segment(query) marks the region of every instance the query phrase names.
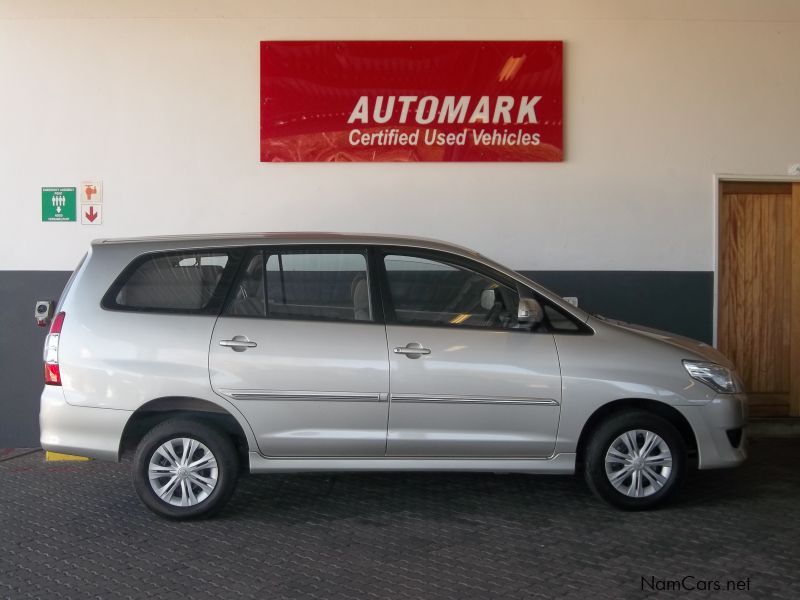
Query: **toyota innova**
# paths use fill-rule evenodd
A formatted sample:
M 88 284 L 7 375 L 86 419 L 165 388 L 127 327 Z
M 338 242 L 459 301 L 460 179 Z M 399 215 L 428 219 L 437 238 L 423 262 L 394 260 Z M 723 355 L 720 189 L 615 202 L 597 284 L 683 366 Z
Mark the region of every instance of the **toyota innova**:
M 54 312 L 37 306 L 50 328 L 44 351 L 44 389 L 41 399 L 41 442 L 44 449 L 114 461 L 132 455 L 133 486 L 146 506 L 164 517 L 180 519 L 210 516 L 229 500 L 240 474 L 327 471 L 472 471 L 556 474 L 582 473 L 593 492 L 616 507 L 633 510 L 660 506 L 676 492 L 690 464 L 705 469 L 736 466 L 745 459 L 746 398 L 731 361 L 708 345 L 681 337 L 587 314 L 529 279 L 468 249 L 425 239 L 371 235 L 285 233 L 96 240 L 69 281 Z

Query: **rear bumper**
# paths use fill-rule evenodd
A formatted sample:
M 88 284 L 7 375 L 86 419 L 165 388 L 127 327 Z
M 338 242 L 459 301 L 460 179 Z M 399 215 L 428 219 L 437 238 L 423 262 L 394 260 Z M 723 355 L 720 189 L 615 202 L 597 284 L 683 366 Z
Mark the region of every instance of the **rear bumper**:
M 679 407 L 694 431 L 698 447 L 698 469 L 707 469 L 736 467 L 747 458 L 747 442 L 745 432 L 745 426 L 747 418 L 747 398 L 745 394 L 734 394 L 730 395 L 721 395 L 704 405 Z
M 65 402 L 63 388 L 56 386 L 45 386 L 41 396 L 40 414 L 41 446 L 45 450 L 111 461 L 118 461 L 120 444 L 124 428 L 133 411 L 73 406 Z

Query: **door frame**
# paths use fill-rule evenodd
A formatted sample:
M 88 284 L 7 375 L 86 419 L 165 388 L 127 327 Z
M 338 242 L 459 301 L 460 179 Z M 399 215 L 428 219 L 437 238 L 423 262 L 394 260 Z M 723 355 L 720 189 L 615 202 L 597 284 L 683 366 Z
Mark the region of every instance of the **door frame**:
M 713 294 L 713 344 L 716 348 L 718 344 L 719 298 L 719 245 L 720 241 L 719 220 L 721 196 L 721 187 L 724 182 L 787 183 L 800 185 L 800 176 L 782 175 L 750 175 L 717 173 L 713 180 L 714 185 L 713 192 L 714 201 L 713 208 L 713 275 L 714 279 Z M 789 417 L 800 418 L 800 407 L 795 392 L 790 392 Z M 792 391 L 796 384 L 792 383 Z M 791 355 L 795 354 L 793 349 Z
M 374 244 L 374 265 L 380 286 L 385 322 L 390 375 L 389 414 L 387 425 L 386 460 L 454 460 L 458 461 L 505 460 L 550 460 L 556 452 L 559 422 L 563 398 L 560 366 L 554 332 L 510 328 L 456 325 L 441 323 L 405 323 L 397 320 L 384 257 L 394 254 L 419 258 L 464 269 L 509 288 L 518 295 L 521 287 L 550 307 L 552 302 L 527 286 L 489 265 L 449 251 L 418 246 L 401 246 L 390 244 Z M 422 393 L 397 391 L 397 381 L 407 379 L 405 367 L 399 373 L 395 370 L 396 360 L 404 364 L 408 359 L 393 353 L 393 330 L 424 330 L 441 343 L 442 336 L 456 335 L 483 336 L 495 334 L 514 337 L 516 341 L 548 338 L 552 351 L 553 369 L 550 377 L 557 379 L 557 396 L 527 397 L 520 395 L 499 396 L 484 394 L 473 395 L 453 394 L 459 390 L 440 392 L 434 390 Z M 485 441 L 480 448 L 487 453 L 477 455 L 463 450 L 464 446 L 474 447 L 475 441 L 464 434 L 441 449 L 442 441 L 432 442 L 419 435 L 409 439 L 405 437 L 392 437 L 395 431 L 440 431 L 433 423 L 441 423 L 446 409 L 446 421 L 459 423 L 459 416 L 467 405 L 469 411 L 513 411 L 516 418 L 511 420 L 518 429 L 527 416 L 517 411 L 524 409 L 536 411 L 536 423 L 548 424 L 541 410 L 550 408 L 553 426 L 551 447 L 549 431 L 527 430 L 532 437 L 524 443 L 529 453 L 536 451 L 530 445 L 546 445 L 549 454 L 499 453 L 496 448 L 499 440 Z M 593 330 L 559 307 L 554 307 L 578 327 L 573 335 L 593 335 Z M 421 409 L 424 414 L 431 422 L 418 417 Z M 437 343 L 431 344 L 435 360 Z M 510 425 L 504 425 L 503 432 L 509 431 Z M 445 425 L 443 431 L 452 432 Z M 469 348 L 472 344 L 458 348 Z M 514 356 L 524 356 L 517 352 Z
M 721 194 L 721 185 L 726 182 L 796 183 L 800 184 L 800 176 L 762 175 L 751 175 L 720 173 L 715 173 L 713 179 L 713 220 L 712 229 L 713 251 L 712 256 L 713 278 L 713 331 L 712 342 L 715 348 L 718 344 L 719 296 L 719 244 L 720 240 L 719 221 Z

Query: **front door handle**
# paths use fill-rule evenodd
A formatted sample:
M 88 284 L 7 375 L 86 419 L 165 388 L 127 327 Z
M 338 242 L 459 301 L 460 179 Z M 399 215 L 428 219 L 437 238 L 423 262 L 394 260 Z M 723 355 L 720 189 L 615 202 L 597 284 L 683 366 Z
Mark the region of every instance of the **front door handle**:
M 228 347 L 237 352 L 242 352 L 249 348 L 257 347 L 257 343 L 249 340 L 246 336 L 236 335 L 232 339 L 222 340 L 219 341 L 219 345 L 223 347 Z
M 430 355 L 431 350 L 422 346 L 421 344 L 414 342 L 408 344 L 404 347 L 395 347 L 392 351 L 396 354 L 402 354 L 412 359 L 416 359 L 423 355 Z

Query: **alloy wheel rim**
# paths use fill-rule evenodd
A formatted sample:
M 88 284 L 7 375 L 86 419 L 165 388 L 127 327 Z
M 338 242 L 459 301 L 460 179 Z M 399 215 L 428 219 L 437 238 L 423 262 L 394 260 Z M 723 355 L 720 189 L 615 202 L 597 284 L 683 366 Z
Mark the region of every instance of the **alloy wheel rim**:
M 182 507 L 195 506 L 208 498 L 217 485 L 219 473 L 216 458 L 206 445 L 193 438 L 183 437 L 168 440 L 159 446 L 151 456 L 148 467 L 148 476 L 150 485 L 155 494 L 163 501 L 173 506 Z
M 628 497 L 637 498 L 646 497 L 656 493 L 666 485 L 672 473 L 672 454 L 666 442 L 659 435 L 647 430 L 637 429 L 627 431 L 618 436 L 610 445 L 605 456 L 605 470 L 609 481 L 616 490 Z

